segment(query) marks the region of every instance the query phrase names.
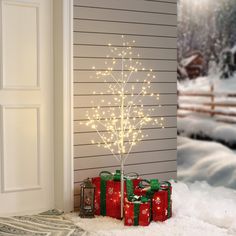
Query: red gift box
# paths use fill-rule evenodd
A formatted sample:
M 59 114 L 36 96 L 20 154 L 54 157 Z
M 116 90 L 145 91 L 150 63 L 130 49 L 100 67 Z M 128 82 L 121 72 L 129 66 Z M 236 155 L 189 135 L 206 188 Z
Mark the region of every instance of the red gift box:
M 170 183 L 168 182 L 162 182 L 160 185 L 160 189 L 159 191 L 154 193 L 152 200 L 152 215 L 153 221 L 164 221 L 171 217 L 172 215 L 172 202 L 171 198 L 172 188 Z
M 168 196 L 167 199 L 168 197 L 167 203 L 168 201 L 167 214 L 167 218 L 173 217 L 172 216 L 172 201 L 171 197 L 172 193 L 172 187 L 170 182 L 166 181 L 162 182 L 161 182 L 160 186 L 161 190 L 166 191 L 168 195 Z
M 136 225 L 144 226 L 148 226 L 150 223 L 150 217 L 151 213 L 150 210 L 151 206 L 150 201 L 148 201 L 142 202 L 141 200 L 132 202 L 130 200 L 129 202 L 127 198 L 125 199 L 124 212 L 124 224 L 127 226 L 138 226 Z
M 113 175 L 109 172 L 101 172 L 100 177 L 98 177 L 92 178 L 92 182 L 95 186 L 96 187 L 95 192 L 95 215 L 99 215 L 108 216 L 115 218 L 120 219 L 121 215 L 121 184 L 119 180 L 119 178 L 113 177 L 116 175 Z M 132 190 L 128 187 L 129 191 L 128 192 L 132 191 L 133 194 L 133 188 L 134 187 L 135 187 L 139 184 L 140 180 L 138 177 L 137 179 L 133 179 L 131 182 L 133 186 L 132 185 Z M 124 184 L 124 199 L 127 195 L 127 191 L 126 184 Z M 104 178 L 102 174 L 106 173 L 108 175 Z M 120 172 L 118 171 L 117 170 L 116 174 Z M 131 194 L 130 192 L 129 195 Z
M 152 216 L 154 221 L 164 221 L 172 216 L 172 204 L 171 197 L 172 189 L 171 184 L 167 181 L 159 183 L 159 181 L 155 179 L 151 179 L 150 181 L 148 180 L 144 180 L 140 181 L 139 185 L 134 189 L 134 194 L 138 195 L 139 196 L 145 196 L 151 199 L 152 199 Z
M 168 212 L 167 213 L 168 203 L 168 195 L 167 191 L 164 191 L 162 190 L 155 193 L 152 199 L 152 217 L 153 221 L 163 221 L 167 220 L 167 216 Z

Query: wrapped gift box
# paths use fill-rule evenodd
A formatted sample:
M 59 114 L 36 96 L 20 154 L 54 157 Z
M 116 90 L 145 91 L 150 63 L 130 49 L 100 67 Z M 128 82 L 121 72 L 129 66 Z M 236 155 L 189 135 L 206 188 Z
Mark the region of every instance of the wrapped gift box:
M 167 191 L 164 191 L 162 190 L 155 193 L 152 199 L 152 220 L 155 221 L 163 221 L 167 220 L 167 216 L 168 200 L 168 195 Z
M 134 194 L 135 194 L 139 196 L 145 196 L 148 198 L 152 200 L 152 217 L 153 221 L 164 221 L 172 216 L 172 202 L 171 197 L 172 189 L 171 184 L 167 181 L 159 183 L 159 181 L 155 179 L 150 179 L 152 180 L 144 180 L 140 181 L 139 185 L 134 189 Z
M 167 193 L 167 218 L 173 217 L 172 216 L 172 197 L 171 199 L 172 193 L 172 187 L 170 182 L 166 181 L 165 182 L 161 182 L 160 187 L 160 188 L 162 191 L 166 191 Z
M 95 194 L 95 214 L 98 215 L 109 216 L 115 218 L 120 219 L 121 215 L 121 193 L 120 172 L 118 171 L 117 170 L 115 174 L 111 174 L 110 172 L 101 172 L 99 177 L 92 178 L 92 182 L 95 186 L 96 187 Z M 138 177 L 137 177 L 127 181 L 127 185 L 125 179 L 124 190 L 124 197 L 125 199 L 128 193 L 129 196 L 133 194 L 133 189 L 139 184 L 140 180 Z
M 126 197 L 125 201 L 124 210 L 124 224 L 127 226 L 147 226 L 150 224 L 151 210 L 151 202 L 147 198 L 144 200 L 137 200 L 129 201 Z

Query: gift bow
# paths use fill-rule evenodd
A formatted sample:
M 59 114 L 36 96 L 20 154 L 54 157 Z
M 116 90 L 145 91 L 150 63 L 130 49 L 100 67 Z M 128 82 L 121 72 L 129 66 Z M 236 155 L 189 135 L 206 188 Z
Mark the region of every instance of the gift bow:
M 151 198 L 155 192 L 159 190 L 160 188 L 160 184 L 158 180 L 157 179 L 153 179 L 149 180 L 145 179 L 140 182 L 138 187 L 142 189 L 146 189 L 146 196 L 149 198 Z
M 149 201 L 150 201 L 147 197 L 143 196 L 141 196 L 133 195 L 131 201 L 132 202 L 138 202 L 145 203 Z
M 121 179 L 121 172 L 120 170 L 116 170 L 114 174 L 112 174 L 112 173 L 108 171 L 104 171 L 100 172 L 100 175 L 101 179 L 105 180 L 105 181 L 109 180 L 120 181 Z M 127 174 L 125 174 L 124 177 L 125 180 L 130 179 L 135 179 L 139 177 L 139 175 L 137 173 L 133 172 Z
M 145 179 L 141 181 L 140 180 L 139 187 L 140 188 L 145 189 L 143 188 L 149 187 L 147 188 L 153 191 L 156 191 L 160 189 L 160 184 L 158 180 L 157 179 L 153 179 L 149 180 Z M 145 183 L 147 184 L 142 184 Z

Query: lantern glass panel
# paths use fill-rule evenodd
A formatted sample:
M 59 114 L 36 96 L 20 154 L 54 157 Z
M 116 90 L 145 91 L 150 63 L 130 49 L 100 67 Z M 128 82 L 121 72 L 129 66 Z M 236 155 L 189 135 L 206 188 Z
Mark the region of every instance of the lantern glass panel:
M 94 217 L 94 201 L 95 187 L 92 183 L 90 179 L 86 179 L 81 185 L 81 191 L 80 189 L 81 194 L 80 203 L 80 217 L 85 218 L 90 218 Z
M 93 206 L 94 198 L 93 200 L 94 196 L 93 195 L 94 189 L 90 188 L 85 188 L 84 191 L 84 200 L 83 198 L 84 205 L 84 209 L 90 211 L 88 210 L 93 210 Z

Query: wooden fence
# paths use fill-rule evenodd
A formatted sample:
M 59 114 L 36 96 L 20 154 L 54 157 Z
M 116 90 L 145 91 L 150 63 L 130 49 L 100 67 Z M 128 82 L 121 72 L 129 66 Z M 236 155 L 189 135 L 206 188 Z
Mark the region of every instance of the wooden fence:
M 200 113 L 198 114 L 209 116 L 213 118 L 217 121 L 228 123 L 236 123 L 236 93 L 225 93 L 215 92 L 213 84 L 208 91 L 204 92 L 186 92 L 178 91 L 178 117 L 185 117 L 194 113 Z M 185 98 L 189 98 L 187 103 L 180 101 Z

